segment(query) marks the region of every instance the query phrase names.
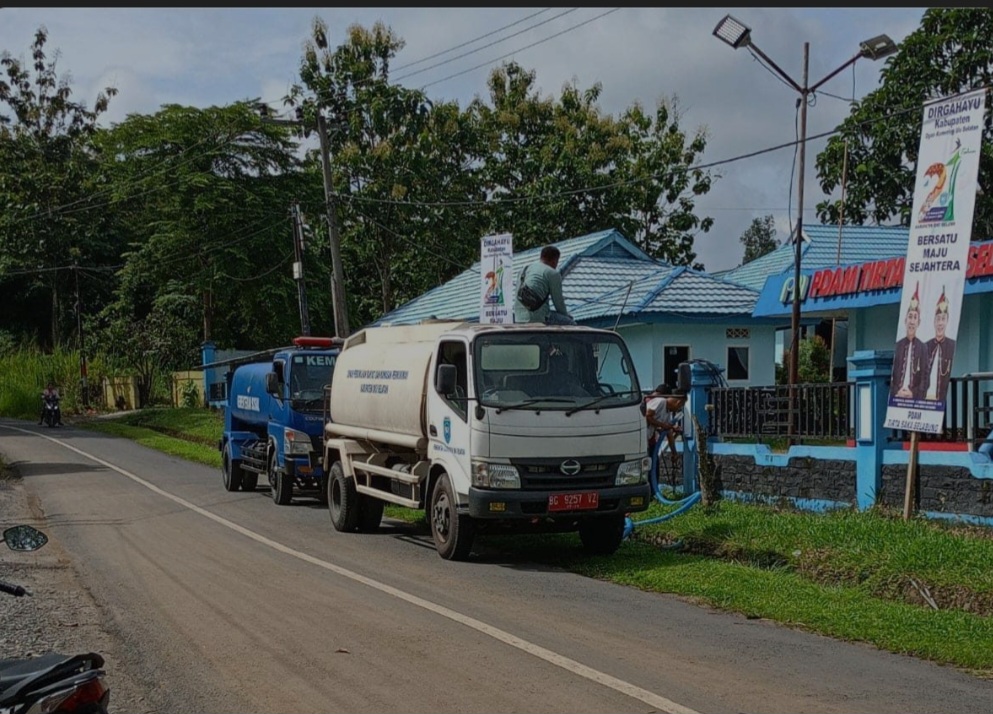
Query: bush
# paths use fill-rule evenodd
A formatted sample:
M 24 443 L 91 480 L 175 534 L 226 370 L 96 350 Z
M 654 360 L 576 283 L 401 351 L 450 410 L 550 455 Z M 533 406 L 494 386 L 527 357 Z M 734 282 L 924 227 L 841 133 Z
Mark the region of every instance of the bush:
M 62 408 L 65 413 L 82 412 L 82 396 L 79 357 L 78 350 L 65 350 L 58 348 L 51 353 L 45 353 L 36 347 L 23 345 L 6 352 L 0 352 L 0 372 L 5 376 L 0 382 L 0 416 L 24 419 L 37 419 L 40 409 L 40 395 L 49 379 L 59 387 L 62 398 Z M 90 406 L 102 403 L 102 390 L 100 386 L 106 371 L 102 359 L 88 360 L 88 393 Z
M 192 381 L 187 381 L 181 389 L 181 401 L 183 407 L 192 408 L 198 408 L 202 406 L 199 391 L 196 384 Z

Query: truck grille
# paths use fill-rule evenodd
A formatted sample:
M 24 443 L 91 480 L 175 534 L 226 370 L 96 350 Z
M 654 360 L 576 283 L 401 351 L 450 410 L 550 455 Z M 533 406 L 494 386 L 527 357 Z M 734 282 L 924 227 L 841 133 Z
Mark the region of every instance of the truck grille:
M 613 486 L 618 467 L 623 460 L 623 456 L 596 456 L 596 457 L 511 459 L 511 464 L 518 469 L 523 490 L 549 490 L 583 488 L 599 488 Z M 563 472 L 563 465 L 575 467 L 573 462 L 578 463 L 579 471 L 573 474 Z

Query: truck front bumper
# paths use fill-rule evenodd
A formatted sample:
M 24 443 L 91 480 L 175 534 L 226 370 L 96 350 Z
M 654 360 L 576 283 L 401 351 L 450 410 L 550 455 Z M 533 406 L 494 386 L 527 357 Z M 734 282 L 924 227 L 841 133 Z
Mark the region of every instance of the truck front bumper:
M 573 494 L 590 493 L 583 489 L 545 491 L 497 490 L 470 488 L 468 493 L 469 515 L 478 519 L 532 519 L 538 517 L 556 519 L 574 519 L 581 516 L 623 514 L 648 510 L 651 498 L 650 486 L 646 484 L 596 489 L 598 500 L 596 508 L 586 508 L 571 510 L 549 510 L 550 496 L 566 493 Z
M 321 455 L 312 451 L 308 456 L 295 456 L 285 458 L 285 470 L 288 476 L 305 481 L 312 479 L 319 482 L 323 479 L 324 475 L 322 464 Z

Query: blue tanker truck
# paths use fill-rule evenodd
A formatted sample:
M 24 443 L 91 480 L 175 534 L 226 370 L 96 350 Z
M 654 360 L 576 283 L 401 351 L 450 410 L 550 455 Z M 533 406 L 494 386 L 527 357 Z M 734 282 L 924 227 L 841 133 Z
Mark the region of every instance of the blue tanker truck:
M 208 365 L 214 367 L 226 366 L 227 400 L 224 410 L 224 431 L 218 443 L 222 458 L 223 485 L 227 491 L 255 491 L 260 473 L 266 476 L 274 503 L 288 505 L 295 494 L 316 497 L 324 504 L 327 498 L 326 479 L 322 464 L 323 446 L 323 428 L 326 420 L 325 389 L 329 387 L 341 339 L 305 336 L 293 339 L 294 345 Z

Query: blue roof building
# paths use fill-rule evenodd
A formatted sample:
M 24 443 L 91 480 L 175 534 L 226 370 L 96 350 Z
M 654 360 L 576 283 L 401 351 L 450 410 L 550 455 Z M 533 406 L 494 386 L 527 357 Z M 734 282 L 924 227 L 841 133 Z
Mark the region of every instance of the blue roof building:
M 760 289 L 685 267 L 676 267 L 651 257 L 615 230 L 608 230 L 554 243 L 562 253 L 559 264 L 567 308 L 580 324 L 617 329 L 629 344 L 642 385 L 647 389 L 663 381 L 674 387 L 677 364 L 690 359 L 704 359 L 726 367 L 726 377 L 731 385 L 771 384 L 774 380 L 775 319 L 757 319 L 752 315 Z M 455 319 L 473 322 L 479 321 L 481 268 L 478 262 L 458 276 L 383 316 L 374 325 L 411 324 L 427 319 Z M 513 255 L 515 280 L 524 266 L 539 260 L 540 248 L 533 248 Z

